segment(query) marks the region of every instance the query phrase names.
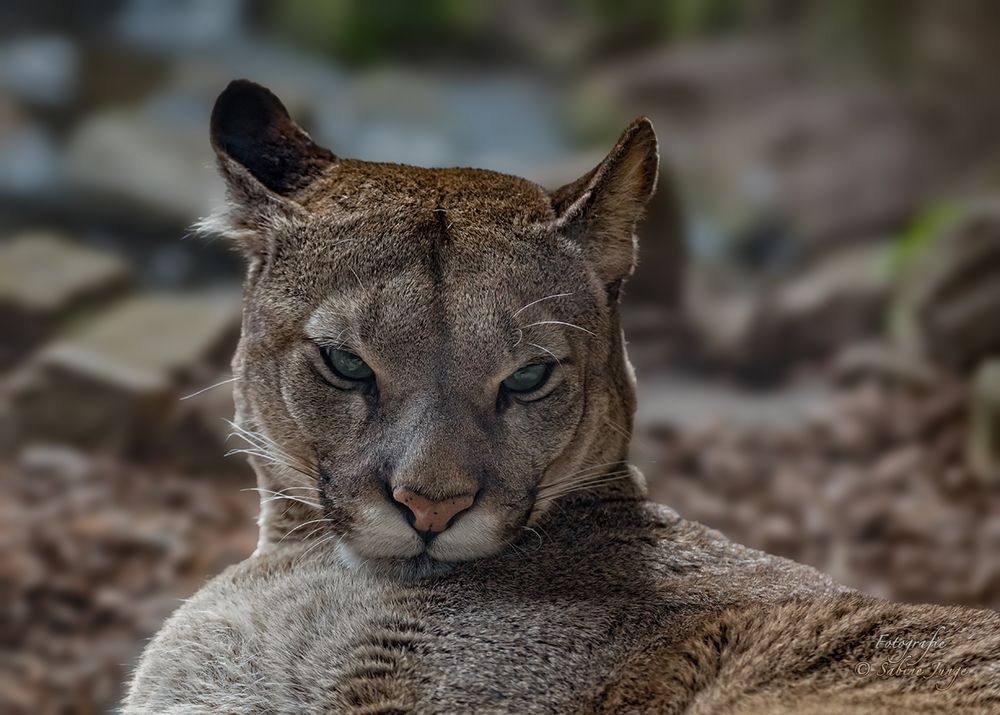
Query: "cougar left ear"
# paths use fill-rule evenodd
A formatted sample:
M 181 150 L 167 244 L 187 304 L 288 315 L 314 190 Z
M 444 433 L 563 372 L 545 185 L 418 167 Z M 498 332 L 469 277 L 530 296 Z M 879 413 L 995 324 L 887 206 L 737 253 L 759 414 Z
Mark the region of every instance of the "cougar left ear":
M 248 80 L 235 80 L 229 84 L 217 99 L 212 112 L 210 130 L 211 143 L 219 159 L 222 172 L 228 180 L 232 179 L 233 170 L 239 167 L 243 169 L 264 188 L 280 196 L 290 197 L 310 184 L 327 166 L 336 161 L 336 155 L 314 143 L 307 133 L 293 122 L 281 101 L 266 88 Z
M 655 191 L 659 161 L 657 139 L 650 120 L 641 116 L 628 126 L 613 149 L 600 164 L 581 178 L 550 193 L 557 227 L 579 243 L 599 276 L 608 287 L 616 291 L 634 268 L 636 253 L 635 225 L 642 216 L 646 203 Z
M 202 230 L 230 235 L 248 255 L 258 255 L 266 251 L 266 228 L 274 218 L 296 213 L 302 209 L 296 201 L 301 191 L 310 185 L 337 159 L 332 152 L 314 143 L 306 132 L 293 122 L 280 100 L 266 88 L 247 80 L 235 80 L 229 84 L 217 99 L 211 115 L 210 138 L 218 160 L 219 171 L 225 181 L 229 200 L 227 210 L 201 221 Z

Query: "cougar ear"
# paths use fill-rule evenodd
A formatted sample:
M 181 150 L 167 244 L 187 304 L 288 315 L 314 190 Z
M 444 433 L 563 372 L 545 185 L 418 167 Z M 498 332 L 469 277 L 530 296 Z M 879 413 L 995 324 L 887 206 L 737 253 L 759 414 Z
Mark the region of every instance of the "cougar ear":
M 294 204 L 297 194 L 310 185 L 336 158 L 332 152 L 314 143 L 306 132 L 293 122 L 280 100 L 266 88 L 247 80 L 235 80 L 229 84 L 216 101 L 211 115 L 210 130 L 211 143 L 217 157 L 220 172 L 226 182 L 231 206 L 228 216 L 230 232 L 250 228 L 261 220 L 263 214 Z
M 646 203 L 655 191 L 659 161 L 656 135 L 649 119 L 641 116 L 628 126 L 613 149 L 599 165 L 579 179 L 550 193 L 558 229 L 579 243 L 599 276 L 615 295 L 634 267 L 636 254 L 635 226 L 642 216 Z

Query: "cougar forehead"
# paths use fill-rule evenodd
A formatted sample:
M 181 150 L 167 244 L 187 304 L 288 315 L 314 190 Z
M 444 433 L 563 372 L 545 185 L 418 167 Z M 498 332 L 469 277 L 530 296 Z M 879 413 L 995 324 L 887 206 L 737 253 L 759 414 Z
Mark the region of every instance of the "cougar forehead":
M 422 168 L 405 165 L 368 162 L 344 159 L 331 165 L 302 193 L 299 203 L 314 212 L 336 211 L 345 213 L 358 212 L 366 216 L 382 211 L 402 214 L 447 208 L 451 214 L 448 224 L 456 227 L 467 242 L 485 238 L 492 227 L 521 226 L 554 219 L 552 204 L 545 190 L 536 184 L 521 178 L 481 169 L 461 168 Z
M 587 269 L 578 246 L 557 235 L 552 229 L 552 205 L 542 188 L 516 177 L 470 169 L 423 169 L 405 166 L 346 161 L 337 164 L 311 186 L 302 203 L 309 213 L 293 223 L 277 243 L 282 265 L 273 266 L 272 283 L 284 283 L 340 299 L 353 287 L 380 289 L 383 309 L 408 301 L 411 308 L 440 304 L 449 294 L 453 297 L 450 315 L 458 316 L 461 301 L 476 302 L 481 294 L 491 295 L 491 305 L 556 284 L 588 290 Z M 410 313 L 411 320 L 421 317 L 419 313 Z

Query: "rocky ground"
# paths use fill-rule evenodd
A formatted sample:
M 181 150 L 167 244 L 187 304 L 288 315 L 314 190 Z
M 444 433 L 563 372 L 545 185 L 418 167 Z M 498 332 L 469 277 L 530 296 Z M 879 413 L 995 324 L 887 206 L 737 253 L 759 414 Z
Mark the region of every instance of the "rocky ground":
M 250 554 L 255 544 L 255 493 L 239 491 L 251 483 L 246 475 L 201 476 L 86 457 L 69 448 L 36 447 L 26 451 L 17 464 L 0 467 L 0 592 L 4 594 L 0 617 L 0 711 L 7 713 L 97 713 L 109 711 L 119 701 L 128 673 L 145 642 L 174 609 L 212 575 Z

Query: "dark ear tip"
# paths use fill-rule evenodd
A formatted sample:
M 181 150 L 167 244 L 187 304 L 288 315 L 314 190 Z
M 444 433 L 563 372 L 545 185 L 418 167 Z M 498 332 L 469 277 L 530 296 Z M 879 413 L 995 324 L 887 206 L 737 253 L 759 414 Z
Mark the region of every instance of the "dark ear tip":
M 237 79 L 230 82 L 216 100 L 216 108 L 229 106 L 233 104 L 253 103 L 271 106 L 276 105 L 280 106 L 281 102 L 269 89 L 255 82 L 245 79 Z
M 211 116 L 210 125 L 210 134 L 213 145 L 224 150 L 232 137 L 262 131 L 277 118 L 288 118 L 288 113 L 281 101 L 269 90 L 261 85 L 246 79 L 238 79 L 230 82 L 216 100 Z
M 631 122 L 631 126 L 655 133 L 652 121 L 648 116 L 640 115 Z
M 658 141 L 652 121 L 647 116 L 640 116 L 633 120 L 624 132 L 624 137 L 630 142 L 637 142 L 641 141 L 652 145 L 655 151 L 658 145 Z

